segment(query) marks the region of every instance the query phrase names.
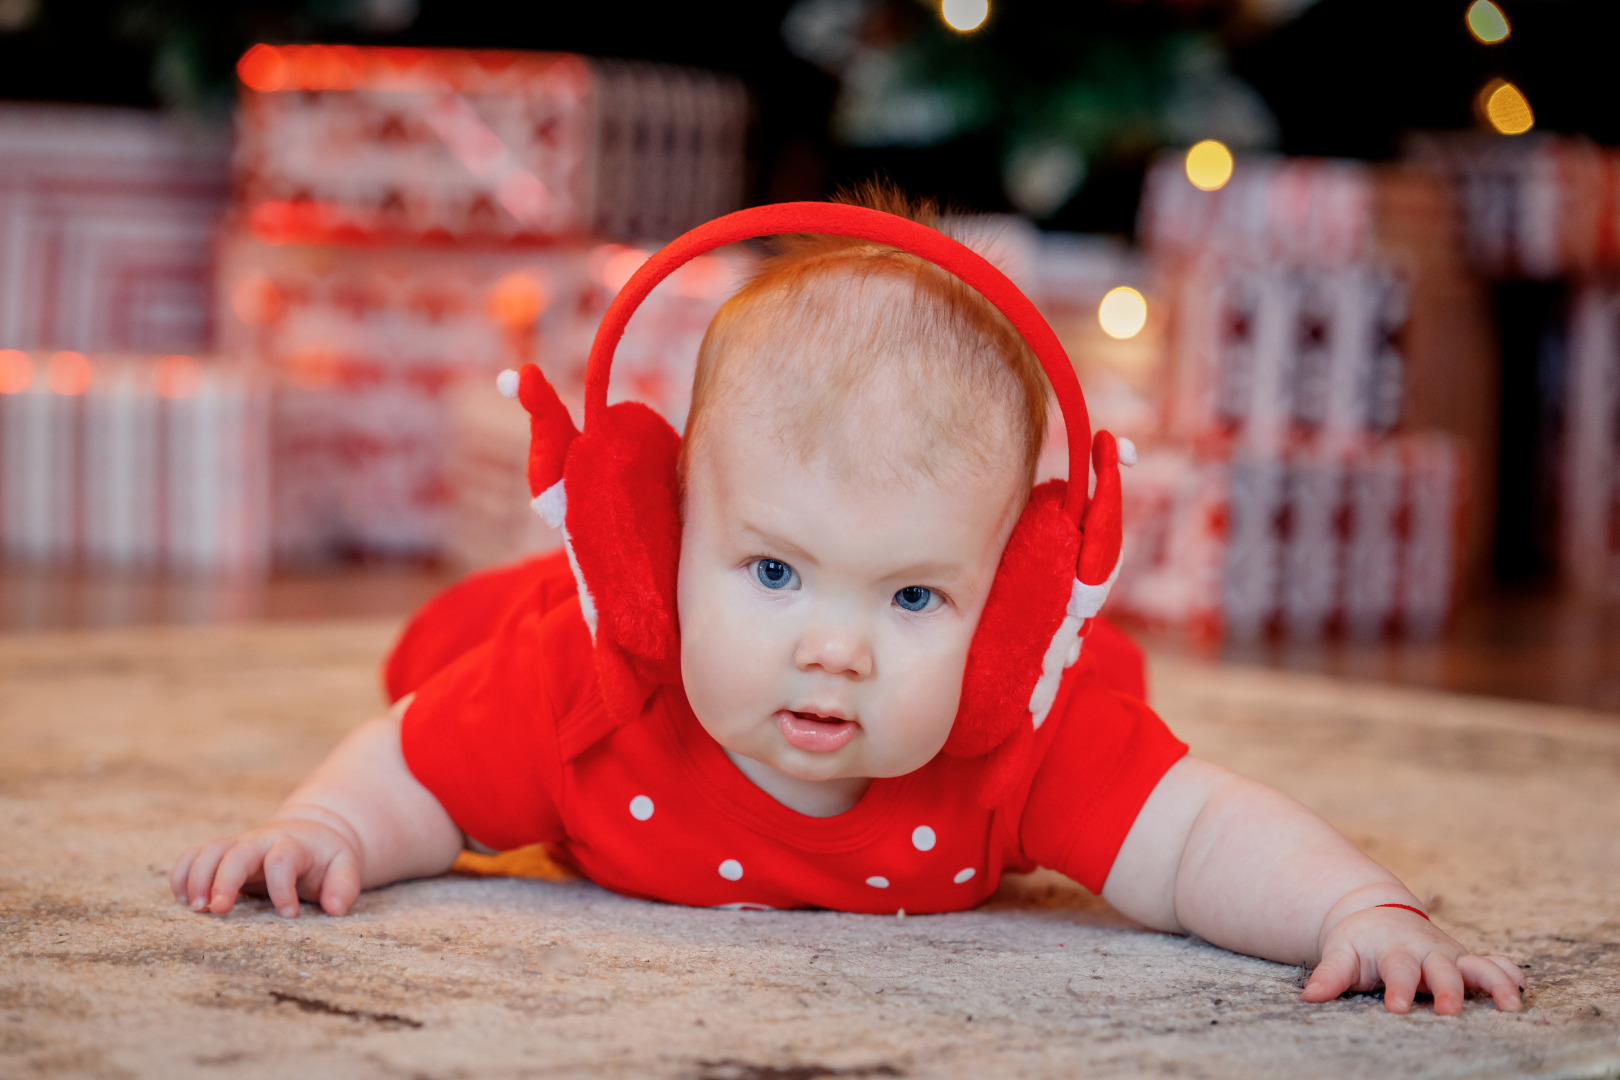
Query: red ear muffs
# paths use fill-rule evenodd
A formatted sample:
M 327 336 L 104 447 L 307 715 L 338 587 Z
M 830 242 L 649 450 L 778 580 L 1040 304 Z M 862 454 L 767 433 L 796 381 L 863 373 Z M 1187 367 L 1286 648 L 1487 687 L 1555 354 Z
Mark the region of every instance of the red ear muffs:
M 1015 765 L 1055 702 L 1063 672 L 1077 661 L 1085 634 L 1118 573 L 1121 533 L 1119 464 L 1121 451 L 1129 464 L 1135 449 L 1100 431 L 1093 442 L 1086 406 L 1072 365 L 1052 330 L 1028 298 L 985 258 L 933 228 L 877 210 L 832 203 L 783 203 L 739 211 L 693 229 L 652 256 L 618 293 L 598 329 L 587 366 L 583 434 L 577 434 L 565 409 L 533 364 L 501 378 L 502 393 L 517 394 L 531 417 L 530 487 L 536 509 L 562 530 L 587 621 L 595 638 L 598 669 L 608 704 L 633 716 L 658 686 L 679 679 L 679 636 L 675 602 L 680 536 L 677 468 L 678 436 L 661 418 L 639 403 L 606 404 L 612 356 L 633 311 L 658 283 L 690 259 L 720 246 L 757 237 L 794 233 L 826 234 L 878 242 L 931 261 L 978 291 L 1008 318 L 1041 362 L 1065 419 L 1070 481 L 1050 481 L 1036 489 L 1008 541 L 967 659 L 960 709 L 944 752 L 966 758 L 993 755 L 983 800 L 992 803 L 1016 774 Z M 1097 489 L 1088 499 L 1087 480 L 1094 465 Z

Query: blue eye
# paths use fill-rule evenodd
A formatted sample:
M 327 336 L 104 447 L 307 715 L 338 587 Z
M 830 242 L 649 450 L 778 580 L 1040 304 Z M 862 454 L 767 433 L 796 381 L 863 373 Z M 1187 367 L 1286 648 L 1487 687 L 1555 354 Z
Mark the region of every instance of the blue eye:
M 756 578 L 767 589 L 778 590 L 793 587 L 797 582 L 797 574 L 790 565 L 778 560 L 768 558 L 757 560 L 754 565 Z
M 894 596 L 895 603 L 903 609 L 914 612 L 919 612 L 925 610 L 933 600 L 933 594 L 930 589 L 918 586 L 909 586 L 898 590 Z

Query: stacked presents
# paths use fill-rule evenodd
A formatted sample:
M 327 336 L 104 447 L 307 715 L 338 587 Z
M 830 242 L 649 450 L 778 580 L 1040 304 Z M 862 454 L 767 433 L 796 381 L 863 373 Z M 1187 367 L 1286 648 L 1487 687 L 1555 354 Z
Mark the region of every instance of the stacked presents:
M 1540 368 L 1540 388 L 1557 419 L 1542 434 L 1547 444 L 1537 449 L 1556 462 L 1558 555 L 1566 582 L 1585 595 L 1606 599 L 1620 598 L 1620 285 L 1620 151 L 1574 138 L 1538 135 L 1514 139 L 1430 137 L 1412 142 L 1410 158 L 1453 179 L 1463 193 L 1468 250 L 1480 270 L 1494 278 L 1566 282 L 1567 310 L 1559 313 L 1563 326 L 1548 327 L 1536 356 L 1521 359 Z
M 1159 294 L 1170 302 L 1164 437 L 1148 449 L 1126 483 L 1127 552 L 1115 609 L 1156 621 L 1249 639 L 1272 633 L 1303 640 L 1340 632 L 1360 637 L 1434 634 L 1447 613 L 1459 574 L 1466 457 L 1458 440 L 1437 430 L 1413 430 L 1402 421 L 1411 374 L 1401 348 L 1414 287 L 1381 244 L 1375 222 L 1383 213 L 1372 171 L 1348 162 L 1278 160 L 1243 163 L 1220 191 L 1198 190 L 1185 178 L 1179 161 L 1164 161 L 1150 173 L 1144 195 L 1142 237 L 1160 272 Z
M 553 54 L 258 45 L 241 59 L 242 97 L 236 143 L 137 112 L 10 106 L 0 112 L 0 343 L 0 506 L 0 533 L 9 557 L 243 570 L 340 554 L 440 555 L 473 537 L 463 557 L 487 562 L 544 542 L 522 516 L 522 416 L 492 390 L 500 368 L 534 360 L 567 397 L 579 395 L 589 343 L 609 298 L 659 241 L 740 204 L 748 101 L 739 83 L 701 72 Z M 630 326 L 612 393 L 644 399 L 681 424 L 698 342 L 744 256 L 722 252 L 697 262 L 657 291 Z
M 0 105 L 0 548 L 8 559 L 129 566 L 253 571 L 266 564 L 267 393 L 253 373 L 211 357 L 212 232 L 229 195 L 229 141 L 219 132 L 191 129 L 131 110 Z
M 233 224 L 221 244 L 218 298 L 221 350 L 273 375 L 277 389 L 274 419 L 274 548 L 283 559 L 318 558 L 336 552 L 438 555 L 468 537 L 458 554 L 480 563 L 536 543 L 519 511 L 524 501 L 521 415 L 491 389 L 499 369 L 534 360 L 567 398 L 579 394 L 589 342 L 612 294 L 655 243 L 740 204 L 747 99 L 739 84 L 702 73 L 650 66 L 590 62 L 573 55 L 258 45 L 244 56 Z M 645 399 L 680 424 L 698 339 L 732 280 L 736 257 L 721 255 L 700 262 L 656 294 L 632 326 L 616 370 L 615 394 Z

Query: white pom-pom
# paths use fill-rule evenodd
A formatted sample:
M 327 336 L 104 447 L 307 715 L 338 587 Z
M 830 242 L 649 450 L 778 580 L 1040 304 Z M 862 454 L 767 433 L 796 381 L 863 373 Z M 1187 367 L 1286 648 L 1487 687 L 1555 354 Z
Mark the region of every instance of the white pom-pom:
M 1138 460 L 1138 451 L 1133 441 L 1124 437 L 1118 437 L 1117 442 L 1118 459 L 1121 465 L 1128 467 L 1134 466 Z
M 502 396 L 509 399 L 517 397 L 520 383 L 520 377 L 518 371 L 511 369 L 505 369 L 498 374 L 496 381 L 496 388 Z

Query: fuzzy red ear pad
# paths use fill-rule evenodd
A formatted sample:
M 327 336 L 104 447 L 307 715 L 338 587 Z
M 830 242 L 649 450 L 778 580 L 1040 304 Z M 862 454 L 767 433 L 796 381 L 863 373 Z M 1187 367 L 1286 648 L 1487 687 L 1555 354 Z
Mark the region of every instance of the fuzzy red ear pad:
M 597 652 L 606 695 L 634 715 L 657 685 L 679 682 L 679 638 L 676 591 L 681 531 L 677 467 L 679 436 L 663 418 L 641 403 L 625 402 L 612 407 L 569 447 L 564 475 L 568 502 L 565 519 L 573 551 L 597 611 Z
M 1066 483 L 1054 479 L 1035 488 L 1006 545 L 968 654 L 958 714 L 943 751 L 965 759 L 984 755 L 1023 729 L 1031 729 L 1030 699 L 1042 669 L 1042 659 L 1065 616 L 1081 537 L 1062 509 Z

